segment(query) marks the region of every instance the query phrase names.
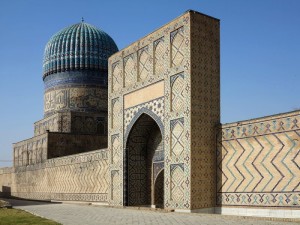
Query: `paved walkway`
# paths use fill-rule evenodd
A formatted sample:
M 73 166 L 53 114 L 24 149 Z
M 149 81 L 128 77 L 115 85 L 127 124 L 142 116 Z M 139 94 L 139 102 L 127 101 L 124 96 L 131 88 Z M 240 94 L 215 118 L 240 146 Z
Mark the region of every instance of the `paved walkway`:
M 161 212 L 146 210 L 124 209 L 97 206 L 66 204 L 60 204 L 41 202 L 14 200 L 5 200 L 8 201 L 12 204 L 14 208 L 19 208 L 40 216 L 68 225 L 111 225 L 141 224 L 156 225 L 201 225 L 299 225 L 300 223 L 294 222 L 272 221 L 258 219 L 258 220 L 239 217 L 218 215 L 198 214 L 194 214 L 167 212 Z

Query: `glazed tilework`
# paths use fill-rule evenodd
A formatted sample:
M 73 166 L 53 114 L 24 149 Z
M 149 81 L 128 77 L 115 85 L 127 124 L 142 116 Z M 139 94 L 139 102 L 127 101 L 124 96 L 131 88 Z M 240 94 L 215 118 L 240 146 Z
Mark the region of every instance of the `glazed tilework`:
M 85 85 L 73 85 L 71 86 L 60 86 L 52 88 L 46 90 L 44 96 L 44 111 L 45 117 L 52 115 L 58 112 L 69 111 L 86 112 L 97 113 L 107 111 L 107 89 L 102 89 L 102 88 Z
M 127 178 L 134 174 L 127 167 L 127 157 L 133 157 L 125 154 L 128 148 L 136 148 L 132 146 L 128 147 L 126 142 L 131 140 L 131 134 L 139 120 L 145 114 L 149 115 L 157 124 L 162 132 L 164 153 L 164 163 L 154 165 L 155 171 L 163 170 L 164 189 L 164 196 L 159 197 L 164 200 L 164 207 L 169 208 L 190 209 L 194 206 L 199 208 L 212 205 L 191 204 L 191 158 L 195 156 L 191 155 L 192 132 L 190 120 L 192 111 L 191 88 L 194 79 L 199 82 L 197 78 L 199 71 L 195 69 L 195 75 L 191 74 L 191 48 L 199 49 L 204 35 L 197 33 L 194 45 L 191 41 L 191 21 L 194 17 L 201 21 L 193 23 L 213 23 L 213 28 L 204 30 L 204 32 L 213 32 L 218 34 L 218 21 L 207 16 L 189 11 L 180 17 L 110 57 L 109 62 L 109 121 L 113 121 L 113 129 L 109 130 L 109 140 L 117 134 L 124 140 L 120 142 L 120 153 L 121 161 L 110 164 L 110 171 L 117 171 L 121 182 L 119 190 L 112 188 L 110 196 L 118 196 L 119 200 L 115 198 L 109 202 L 114 205 L 122 205 L 127 204 L 127 197 L 130 190 L 126 190 L 127 186 Z M 145 101 L 135 106 L 124 109 L 124 98 L 138 89 L 139 93 L 150 85 L 164 81 L 164 96 L 150 101 Z M 203 76 L 209 77 L 213 80 L 219 80 L 219 71 L 218 64 L 212 64 L 216 72 L 211 74 L 211 70 L 203 70 Z M 217 46 L 213 52 L 205 52 L 205 55 L 195 55 L 195 57 L 206 57 L 218 62 L 219 53 L 217 50 L 220 44 L 216 42 Z M 114 112 L 114 99 L 119 99 L 122 114 Z M 208 120 L 209 127 L 218 121 L 218 117 L 207 117 L 202 120 Z M 155 187 L 149 185 L 148 189 L 143 191 L 146 195 L 155 191 Z M 200 96 L 200 104 L 207 108 L 206 97 Z M 210 94 L 217 94 L 217 91 L 205 93 L 209 99 L 214 98 Z M 113 141 L 109 141 L 109 152 L 112 155 Z M 202 179 L 212 179 L 213 175 L 209 173 L 209 177 L 201 175 Z M 210 44 L 205 45 L 205 49 L 212 48 Z M 195 136 L 195 141 L 205 137 Z M 215 143 L 211 143 L 210 147 L 215 147 Z M 133 62 L 127 65 L 128 59 Z M 212 171 L 208 167 L 207 174 Z M 216 192 L 210 188 L 208 192 Z M 196 25 L 193 29 L 200 29 Z M 214 103 L 218 102 L 218 96 Z M 194 149 L 195 155 L 198 150 Z M 175 166 L 175 171 L 171 169 Z M 220 109 L 216 106 L 215 110 Z
M 164 117 L 164 99 L 163 97 L 138 105 L 124 110 L 124 124 L 126 128 L 135 116 L 136 118 L 137 113 L 140 112 L 141 109 L 146 109 L 153 112 L 155 114 L 163 121 Z
M 107 71 L 82 70 L 78 70 L 76 71 L 67 71 L 55 73 L 47 76 L 44 80 L 44 86 L 45 90 L 58 86 L 82 84 L 91 85 L 98 85 L 102 87 L 107 88 Z
M 108 181 L 108 160 L 107 149 L 85 153 L 52 159 L 46 160 L 45 162 L 32 165 L 13 168 L 11 172 L 12 174 L 6 183 L 10 185 L 11 190 L 11 195 L 17 197 L 31 199 L 48 200 L 50 199 L 64 201 L 84 201 L 107 202 Z M 1 181 L 2 175 L 0 170 L 0 181 L 3 185 Z
M 109 56 L 118 51 L 118 49 L 115 43 L 111 37 L 103 31 L 87 23 L 81 22 L 65 28 L 60 31 L 51 37 L 45 48 L 43 67 L 44 78 L 50 74 L 65 71 L 84 69 L 101 71 L 102 70 L 107 70 L 107 60 Z
M 150 197 L 155 195 L 154 191 L 155 181 L 157 174 L 154 169 L 160 166 L 154 166 L 164 160 L 158 156 L 163 152 L 162 139 L 162 135 L 160 129 L 155 122 L 150 116 L 142 115 L 132 128 L 127 140 L 126 146 L 126 161 L 127 175 L 125 179 L 126 187 L 125 197 L 127 204 L 131 206 L 148 205 L 156 205 L 153 198 Z M 160 190 L 161 193 L 164 190 Z
M 300 111 L 222 125 L 220 123 L 220 43 L 219 20 L 190 10 L 183 15 L 110 57 L 108 67 L 108 100 L 105 84 L 105 71 L 95 78 L 93 71 L 82 74 L 73 71 L 65 72 L 65 56 L 59 63 L 56 57 L 46 66 L 45 79 L 45 118 L 35 123 L 35 137 L 14 144 L 14 168 L 0 168 L 0 195 L 11 195 L 22 198 L 106 202 L 112 205 L 153 205 L 166 208 L 189 210 L 222 206 L 287 208 L 300 210 Z M 95 151 L 50 159 L 61 155 L 78 153 L 78 146 L 83 152 L 106 145 L 107 138 L 95 134 L 104 134 L 108 133 L 108 148 Z M 72 69 L 86 66 L 88 62 L 79 57 L 70 64 Z M 108 119 L 106 115 L 106 105 L 108 101 Z
M 135 83 L 136 81 L 137 76 L 136 75 L 136 68 L 134 56 L 135 55 L 131 54 L 128 56 L 124 57 L 124 73 L 125 79 L 124 86 L 126 87 L 131 85 Z
M 182 111 L 184 107 L 184 103 L 186 99 L 186 92 L 184 89 L 184 75 L 182 74 L 176 74 L 171 77 L 171 111 L 178 112 Z
M 219 142 L 217 154 L 218 162 L 218 190 L 218 204 L 223 205 L 252 206 L 277 207 L 300 207 L 300 141 L 300 111 L 256 119 L 223 125 L 219 135 Z
M 124 84 L 123 81 L 123 70 L 121 68 L 120 62 L 115 62 L 112 66 L 112 78 L 111 85 L 112 91 L 118 91 L 122 89 Z
M 220 123 L 220 28 L 220 24 L 219 20 L 207 17 L 199 16 L 193 16 L 191 20 L 191 71 L 190 84 L 187 88 L 191 89 L 190 92 L 191 95 L 186 98 L 190 100 L 191 107 L 190 110 L 191 116 L 191 120 L 185 120 L 191 130 L 187 135 L 191 135 L 190 140 L 191 152 L 189 164 L 191 165 L 190 170 L 191 178 L 190 176 L 191 200 L 191 209 L 204 208 L 210 208 L 216 206 L 216 136 L 217 132 L 216 128 Z
M 145 47 L 139 50 L 138 53 L 138 81 L 142 81 L 147 79 L 150 75 L 151 69 L 151 65 L 149 53 L 148 46 L 145 46 Z

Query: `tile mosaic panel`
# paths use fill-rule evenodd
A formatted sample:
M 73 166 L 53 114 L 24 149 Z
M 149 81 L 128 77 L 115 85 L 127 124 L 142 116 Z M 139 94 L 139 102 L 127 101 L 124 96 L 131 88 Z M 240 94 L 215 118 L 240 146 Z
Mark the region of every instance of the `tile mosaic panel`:
M 17 197 L 30 199 L 49 200 L 49 199 L 63 201 L 82 201 L 103 202 L 107 202 L 108 184 L 108 165 L 107 150 L 99 150 L 91 152 L 85 153 L 53 159 L 47 160 L 45 162 L 32 165 L 18 167 L 14 169 L 14 182 L 11 187 L 11 195 Z
M 132 85 L 136 82 L 137 79 L 136 74 L 136 66 L 134 61 L 134 57 L 133 54 L 130 55 L 124 58 L 124 83 L 125 87 L 128 87 Z
M 216 128 L 220 123 L 220 34 L 219 29 L 220 25 L 219 20 L 199 14 L 192 14 L 191 21 L 191 79 L 190 83 L 191 93 L 190 97 L 191 105 L 191 118 L 190 122 L 191 132 L 191 179 L 191 209 L 204 208 L 210 208 L 216 206 L 216 193 L 215 189 L 216 185 Z
M 116 62 L 116 63 L 112 65 L 112 84 L 111 82 L 112 91 L 115 92 L 121 90 L 122 87 L 123 89 L 123 81 L 122 68 L 120 62 Z
M 275 116 L 223 125 L 220 134 L 218 149 L 218 174 L 218 204 L 227 205 L 255 206 L 300 207 L 299 201 L 300 189 L 300 144 L 298 140 L 300 140 L 300 112 L 293 112 Z
M 186 97 L 186 92 L 184 83 L 184 76 L 183 74 L 179 74 L 177 75 L 173 75 L 171 78 L 171 110 L 175 112 L 179 112 L 183 110 L 185 105 Z
M 178 204 L 184 201 L 185 186 L 184 179 L 184 168 L 183 164 L 172 164 L 170 168 L 171 172 L 169 173 L 171 174 L 170 178 L 171 182 L 170 187 L 170 191 L 171 195 L 170 196 L 170 200 Z
M 149 51 L 148 50 L 148 46 L 146 46 L 138 51 L 138 80 L 141 81 L 146 80 L 150 75 L 150 73 L 152 73 L 150 61 Z
M 184 150 L 185 143 L 184 142 L 185 139 L 184 134 L 184 118 L 179 118 L 181 119 L 172 120 L 170 125 L 171 133 L 171 147 L 170 151 L 171 153 L 171 157 L 180 156 L 183 154 Z
M 184 35 L 184 27 L 181 27 L 176 30 L 170 33 L 171 37 L 171 66 L 177 66 L 181 65 L 184 59 L 185 44 L 184 41 L 185 40 Z
M 154 42 L 154 71 L 155 75 L 162 75 L 165 69 L 164 64 L 165 64 L 166 56 L 166 44 L 164 40 L 164 38 L 160 38 Z
M 117 163 L 120 159 L 120 139 L 118 134 L 114 135 L 112 137 L 111 143 L 112 141 L 111 157 L 111 162 L 112 164 Z
M 119 98 L 116 98 L 112 100 L 112 105 L 111 103 L 112 108 L 111 113 L 111 128 L 114 129 L 118 126 L 120 125 L 120 114 L 122 114 L 122 109 Z

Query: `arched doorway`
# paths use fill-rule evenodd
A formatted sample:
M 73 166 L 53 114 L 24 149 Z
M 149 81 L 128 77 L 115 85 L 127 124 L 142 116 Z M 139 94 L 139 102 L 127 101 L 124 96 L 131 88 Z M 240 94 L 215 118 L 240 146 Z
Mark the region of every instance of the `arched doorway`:
M 129 133 L 126 144 L 126 161 L 124 170 L 125 172 L 125 184 L 124 189 L 125 199 L 125 205 L 130 206 L 148 206 L 163 207 L 164 183 L 163 169 L 164 167 L 164 152 L 161 129 L 153 118 L 147 114 L 143 114 L 136 120 Z
M 164 170 L 162 169 L 157 176 L 155 180 L 154 187 L 154 205 L 159 208 L 163 208 L 164 202 L 164 191 L 163 193 L 164 187 Z

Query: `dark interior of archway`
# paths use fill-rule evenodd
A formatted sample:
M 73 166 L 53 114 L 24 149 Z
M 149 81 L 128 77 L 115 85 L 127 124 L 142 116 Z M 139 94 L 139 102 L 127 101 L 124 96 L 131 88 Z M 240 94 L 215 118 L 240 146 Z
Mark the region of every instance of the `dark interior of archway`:
M 143 206 L 156 205 L 162 207 L 163 205 L 163 176 L 157 177 L 160 174 L 164 167 L 164 154 L 162 136 L 160 129 L 155 121 L 149 116 L 144 114 L 136 121 L 129 134 L 126 146 L 126 165 L 125 172 L 126 170 L 125 199 L 126 205 L 131 206 Z M 158 192 L 161 193 L 160 197 L 156 197 Z M 154 183 L 157 180 L 159 184 Z

